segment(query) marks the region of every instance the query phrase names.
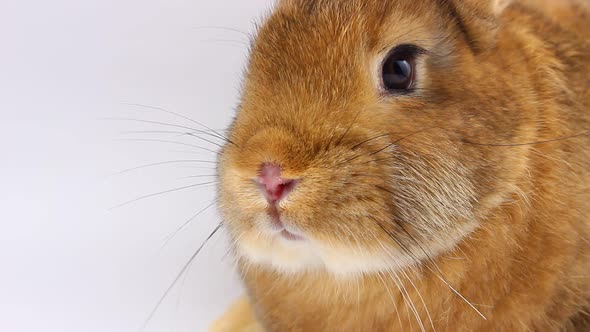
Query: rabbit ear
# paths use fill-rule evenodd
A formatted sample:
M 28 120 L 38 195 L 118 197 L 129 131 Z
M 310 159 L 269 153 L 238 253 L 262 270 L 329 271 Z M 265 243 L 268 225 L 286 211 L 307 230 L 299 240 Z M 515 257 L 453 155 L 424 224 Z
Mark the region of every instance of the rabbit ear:
M 474 51 L 479 52 L 494 46 L 497 34 L 501 24 L 499 17 L 512 0 L 441 0 L 448 8 L 456 23 L 465 36 L 468 43 Z

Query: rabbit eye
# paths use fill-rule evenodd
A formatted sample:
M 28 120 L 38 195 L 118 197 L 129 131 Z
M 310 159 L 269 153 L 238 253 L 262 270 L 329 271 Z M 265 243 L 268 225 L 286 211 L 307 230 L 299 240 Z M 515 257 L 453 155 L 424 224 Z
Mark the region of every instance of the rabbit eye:
M 388 92 L 397 93 L 405 93 L 409 92 L 413 89 L 416 76 L 415 59 L 419 51 L 418 47 L 411 45 L 400 45 L 392 50 L 386 57 L 382 66 L 382 82 L 383 86 Z

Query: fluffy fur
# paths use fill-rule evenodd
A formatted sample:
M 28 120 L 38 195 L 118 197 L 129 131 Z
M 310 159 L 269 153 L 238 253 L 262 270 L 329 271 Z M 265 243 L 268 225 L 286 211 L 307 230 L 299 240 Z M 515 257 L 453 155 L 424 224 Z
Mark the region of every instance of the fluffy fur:
M 218 162 L 220 207 L 253 312 L 245 301 L 224 318 L 224 331 L 237 331 L 255 321 L 265 331 L 588 331 L 590 327 L 590 116 L 590 8 L 586 0 L 394 0 L 283 0 L 261 27 L 252 48 L 241 104 Z M 286 178 L 301 179 L 296 188 L 280 205 L 281 218 L 288 228 L 307 237 L 305 241 L 290 241 L 270 233 L 268 205 L 253 181 L 266 161 L 280 165 Z M 412 94 L 393 96 L 382 92 L 379 85 L 379 64 L 390 49 L 409 42 L 426 50 L 417 61 L 417 88 Z

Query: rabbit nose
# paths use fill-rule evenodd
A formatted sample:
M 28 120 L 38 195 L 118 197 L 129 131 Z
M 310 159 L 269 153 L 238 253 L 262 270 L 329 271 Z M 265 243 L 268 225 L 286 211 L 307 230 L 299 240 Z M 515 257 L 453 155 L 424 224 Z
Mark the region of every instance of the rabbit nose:
M 297 182 L 295 179 L 285 179 L 280 176 L 281 172 L 280 166 L 269 163 L 263 164 L 258 178 L 258 182 L 267 200 L 273 204 L 279 201 L 288 195 L 294 188 Z

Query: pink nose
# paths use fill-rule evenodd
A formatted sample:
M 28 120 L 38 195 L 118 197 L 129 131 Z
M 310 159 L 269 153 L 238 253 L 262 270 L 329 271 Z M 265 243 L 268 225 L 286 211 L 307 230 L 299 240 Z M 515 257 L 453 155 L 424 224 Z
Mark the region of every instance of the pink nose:
M 271 203 L 275 203 L 288 195 L 292 191 L 296 184 L 296 181 L 292 179 L 285 179 L 280 176 L 281 168 L 275 164 L 265 163 L 262 167 L 260 174 L 258 178 L 258 182 L 266 197 Z

